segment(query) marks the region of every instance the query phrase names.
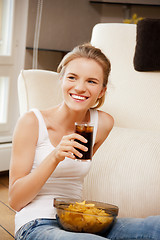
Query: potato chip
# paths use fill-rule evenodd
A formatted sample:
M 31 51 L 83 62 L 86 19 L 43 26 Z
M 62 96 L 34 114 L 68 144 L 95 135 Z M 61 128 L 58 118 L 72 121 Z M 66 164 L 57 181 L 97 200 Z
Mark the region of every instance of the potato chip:
M 113 218 L 110 214 L 106 213 L 103 209 L 95 207 L 95 204 L 91 203 L 86 203 L 86 201 L 82 201 L 84 202 L 77 202 L 68 206 L 63 213 L 59 216 L 61 224 L 67 229 L 71 230 L 72 231 L 85 232 L 89 232 L 96 233 L 101 231 L 113 222 Z

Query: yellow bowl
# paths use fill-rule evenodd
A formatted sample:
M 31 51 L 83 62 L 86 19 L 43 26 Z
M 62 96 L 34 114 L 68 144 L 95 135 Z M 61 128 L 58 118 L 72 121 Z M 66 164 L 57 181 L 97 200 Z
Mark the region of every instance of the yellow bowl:
M 114 223 L 116 218 L 118 214 L 118 210 L 119 210 L 117 206 L 101 202 L 93 201 L 84 201 L 76 199 L 68 199 L 56 198 L 58 199 L 54 199 L 54 207 L 56 208 L 57 212 L 57 213 L 56 217 L 59 224 L 62 228 L 69 231 L 78 232 L 94 233 L 97 234 L 97 233 L 102 234 L 110 229 Z

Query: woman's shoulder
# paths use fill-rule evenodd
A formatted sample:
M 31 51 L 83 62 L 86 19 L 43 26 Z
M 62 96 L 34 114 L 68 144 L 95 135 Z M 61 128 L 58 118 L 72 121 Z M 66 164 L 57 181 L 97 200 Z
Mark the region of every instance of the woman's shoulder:
M 20 117 L 18 120 L 18 124 L 20 125 L 31 126 L 29 127 L 34 126 L 36 126 L 34 125 L 38 123 L 38 120 L 34 112 L 33 111 L 29 111 L 25 113 L 21 116 Z
M 109 114 L 103 111 L 99 110 L 97 110 L 98 112 L 98 128 L 97 132 L 95 145 L 94 148 L 94 154 L 97 150 L 105 140 L 109 134 L 112 129 L 114 124 L 114 120 L 112 116 Z
M 98 133 L 100 134 L 98 134 L 100 138 L 105 139 L 109 134 L 112 129 L 114 124 L 114 120 L 112 116 L 109 114 L 103 111 L 99 110 L 98 111 Z
M 20 116 L 18 120 L 14 130 L 14 134 L 12 135 L 18 135 L 20 136 L 25 134 L 25 136 L 30 135 L 32 132 L 32 134 L 36 134 L 38 130 L 38 120 L 35 115 L 34 112 L 30 111 L 25 113 L 21 116 Z
M 99 110 L 96 111 L 98 111 L 99 121 L 99 125 L 103 127 L 104 131 L 105 129 L 110 131 L 113 127 L 114 123 L 114 118 L 109 114 L 103 111 Z

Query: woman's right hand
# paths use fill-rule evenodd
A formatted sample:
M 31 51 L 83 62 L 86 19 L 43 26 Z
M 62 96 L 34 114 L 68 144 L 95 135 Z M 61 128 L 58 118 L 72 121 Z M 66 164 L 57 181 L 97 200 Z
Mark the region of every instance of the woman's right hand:
M 54 150 L 53 153 L 56 160 L 57 161 L 59 162 L 64 160 L 66 156 L 67 157 L 72 159 L 76 159 L 76 155 L 77 156 L 81 158 L 83 155 L 76 149 L 79 149 L 83 151 L 87 151 L 89 149 L 82 144 L 87 142 L 87 141 L 84 137 L 76 133 L 74 133 L 72 134 L 63 136 L 60 142 Z M 74 140 L 76 140 L 83 142 L 81 144 Z

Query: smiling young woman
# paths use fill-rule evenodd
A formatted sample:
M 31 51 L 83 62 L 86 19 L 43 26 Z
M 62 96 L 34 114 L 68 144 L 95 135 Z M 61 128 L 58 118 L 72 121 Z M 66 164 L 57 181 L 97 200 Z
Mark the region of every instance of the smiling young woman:
M 89 150 L 85 146 L 86 139 L 80 135 L 74 132 L 74 128 L 75 122 L 91 122 L 94 124 L 93 143 L 93 155 L 107 137 L 113 126 L 113 118 L 108 114 L 96 109 L 96 105 L 100 105 L 104 97 L 110 69 L 110 62 L 100 50 L 88 44 L 84 44 L 75 48 L 73 51 L 67 54 L 59 65 L 58 69 L 63 95 L 63 102 L 57 106 L 43 111 L 36 109 L 32 109 L 19 119 L 14 132 L 12 155 L 10 169 L 10 177 L 9 198 L 10 204 L 17 212 L 15 218 L 15 225 L 16 239 L 20 239 L 23 234 L 27 232 L 27 239 L 36 239 L 36 235 L 34 231 L 30 234 L 30 230 L 37 219 L 52 220 L 53 228 L 53 232 L 44 231 L 38 239 L 54 239 L 55 233 L 54 228 L 57 228 L 56 213 L 53 207 L 53 198 L 60 196 L 77 198 L 81 198 L 83 181 L 91 166 L 91 162 L 75 162 L 76 156 L 82 157 L 80 150 L 85 151 Z M 51 225 L 45 223 L 47 228 Z M 34 230 L 39 229 L 37 225 Z M 83 235 L 81 239 L 85 239 Z M 72 238 L 72 232 L 70 238 Z

